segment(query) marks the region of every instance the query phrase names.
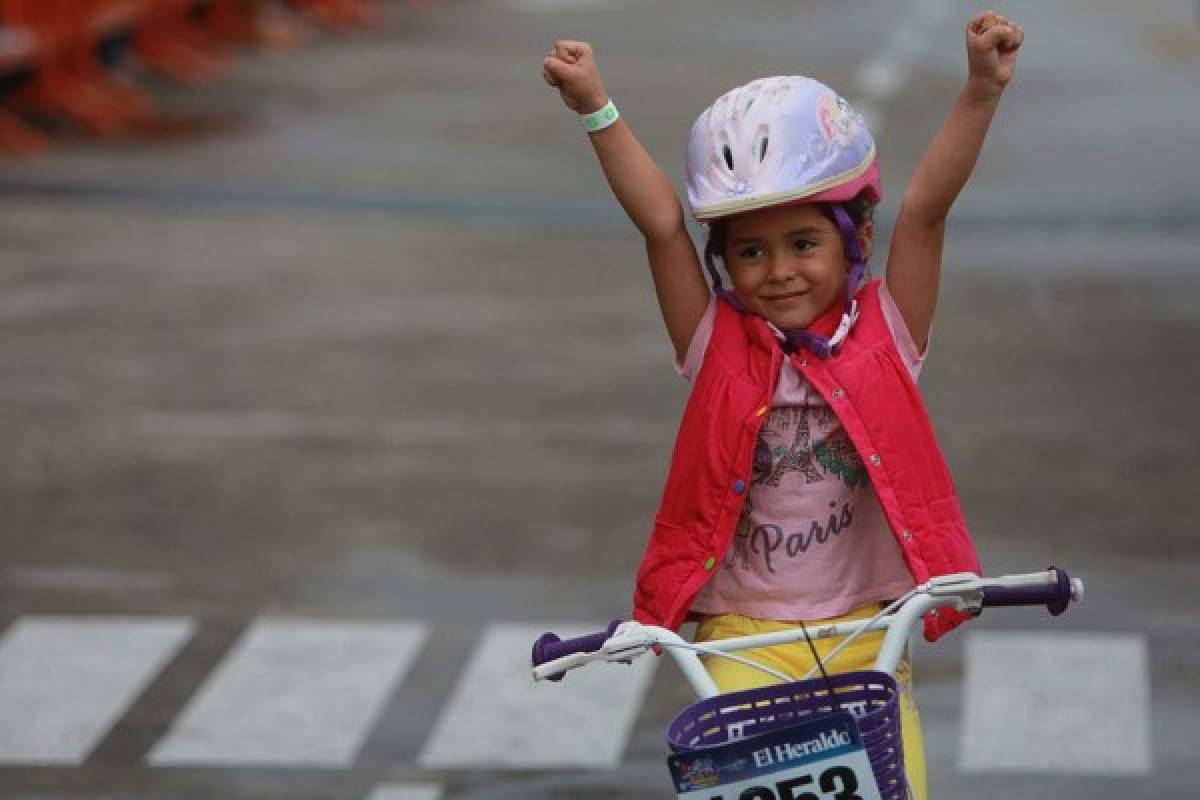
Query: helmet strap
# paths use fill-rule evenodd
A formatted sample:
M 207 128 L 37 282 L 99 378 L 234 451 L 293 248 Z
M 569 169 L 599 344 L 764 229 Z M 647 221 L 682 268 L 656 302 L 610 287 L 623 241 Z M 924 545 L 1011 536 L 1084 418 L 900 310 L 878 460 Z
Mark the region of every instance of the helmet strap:
M 844 251 L 849 264 L 846 286 L 846 301 L 848 309 L 852 299 L 856 295 L 865 274 L 865 261 L 858 237 L 858 229 L 843 205 L 839 204 L 830 204 L 831 211 L 842 238 Z

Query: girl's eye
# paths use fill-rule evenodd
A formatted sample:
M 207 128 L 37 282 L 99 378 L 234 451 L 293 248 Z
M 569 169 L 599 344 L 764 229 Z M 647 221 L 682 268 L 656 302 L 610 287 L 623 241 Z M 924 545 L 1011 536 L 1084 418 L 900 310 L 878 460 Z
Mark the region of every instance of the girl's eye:
M 745 246 L 739 252 L 739 257 L 743 259 L 753 259 L 758 257 L 761 253 L 761 248 L 757 246 Z
M 797 251 L 802 252 L 809 250 L 816 245 L 813 241 L 806 239 L 799 239 L 794 242 L 794 246 Z

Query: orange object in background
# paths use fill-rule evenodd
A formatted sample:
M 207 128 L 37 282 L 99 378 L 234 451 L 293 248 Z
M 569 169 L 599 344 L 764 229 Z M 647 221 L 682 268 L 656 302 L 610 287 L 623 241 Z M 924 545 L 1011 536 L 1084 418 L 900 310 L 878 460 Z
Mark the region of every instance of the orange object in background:
M 158 114 L 148 94 L 122 75 L 113 62 L 126 51 L 144 65 L 187 87 L 207 85 L 227 69 L 230 48 L 244 43 L 285 49 L 298 45 L 312 34 L 312 23 L 339 30 L 373 24 L 384 20 L 380 0 L 0 0 L 0 153 L 34 154 L 48 148 L 49 137 L 31 123 L 44 119 L 65 121 L 86 131 L 108 137 L 170 128 L 172 121 Z M 411 6 L 435 5 L 442 0 L 406 0 Z
M 30 79 L 7 98 L 8 104 L 19 112 L 65 117 L 91 132 L 111 136 L 124 132 L 138 119 L 152 113 L 152 108 L 147 96 L 131 83 L 114 77 L 106 71 L 97 54 L 102 40 L 132 28 L 136 20 L 137 0 L 78 0 L 51 2 L 43 0 L 0 0 L 0 24 L 29 30 L 39 44 Z
M 199 4 L 196 0 L 134 0 L 138 6 L 137 23 L 134 39 L 135 52 L 142 62 L 171 79 L 186 86 L 199 87 L 212 82 L 226 69 L 227 59 L 223 46 L 215 32 L 199 23 L 191 14 Z

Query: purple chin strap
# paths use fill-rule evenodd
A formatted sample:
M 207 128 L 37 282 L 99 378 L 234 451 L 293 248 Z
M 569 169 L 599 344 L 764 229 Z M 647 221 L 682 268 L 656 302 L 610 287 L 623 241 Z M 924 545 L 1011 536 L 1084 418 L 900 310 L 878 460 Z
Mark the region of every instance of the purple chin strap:
M 824 359 L 837 355 L 843 342 L 858 318 L 856 294 L 865 274 L 865 261 L 858 241 L 857 228 L 843 206 L 839 204 L 829 204 L 830 208 L 842 238 L 844 250 L 849 261 L 843 314 L 839 325 L 833 336 L 825 337 L 805 329 L 793 329 L 782 331 L 790 351 L 797 351 L 803 348 Z M 710 239 L 705 248 L 705 263 L 712 280 L 714 293 L 741 313 L 746 314 L 754 313 L 737 298 L 733 291 L 724 287 L 716 264 L 717 256 Z

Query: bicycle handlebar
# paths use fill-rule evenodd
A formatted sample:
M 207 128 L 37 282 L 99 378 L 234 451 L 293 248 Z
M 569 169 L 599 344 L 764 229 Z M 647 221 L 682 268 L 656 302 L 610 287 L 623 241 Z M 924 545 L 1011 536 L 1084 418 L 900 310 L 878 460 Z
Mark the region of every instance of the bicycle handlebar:
M 849 637 L 839 648 L 868 630 L 886 631 L 882 648 L 876 660 L 876 669 L 891 673 L 901 656 L 909 631 L 924 614 L 945 606 L 970 614 L 979 614 L 984 607 L 1044 605 L 1053 616 L 1063 613 L 1070 603 L 1083 600 L 1084 586 L 1082 580 L 1069 578 L 1065 570 L 1051 566 L 1042 572 L 985 578 L 969 573 L 957 573 L 931 579 L 894 603 L 886 615 L 869 620 L 825 625 L 811 631 L 814 638 Z M 535 680 L 561 681 L 567 671 L 598 660 L 627 663 L 648 651 L 666 648 L 673 655 L 700 696 L 711 696 L 719 693 L 699 659 L 699 650 L 717 655 L 734 650 L 788 644 L 798 639 L 795 630 L 706 642 L 703 648 L 691 645 L 674 632 L 659 627 L 613 621 L 602 631 L 565 640 L 547 631 L 532 646 L 532 662 Z
M 552 632 L 545 633 L 534 642 L 532 649 L 532 662 L 535 667 L 575 653 L 589 653 L 598 651 L 615 632 L 621 621 L 614 620 L 602 631 L 566 640 L 562 640 Z M 549 681 L 561 681 L 565 675 L 565 671 L 546 676 Z

